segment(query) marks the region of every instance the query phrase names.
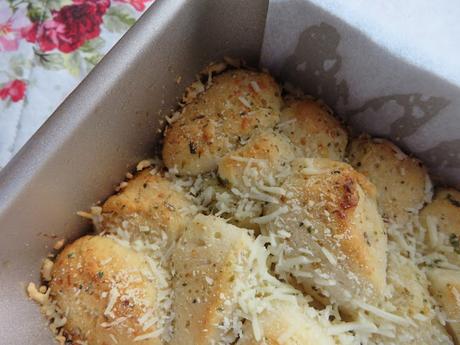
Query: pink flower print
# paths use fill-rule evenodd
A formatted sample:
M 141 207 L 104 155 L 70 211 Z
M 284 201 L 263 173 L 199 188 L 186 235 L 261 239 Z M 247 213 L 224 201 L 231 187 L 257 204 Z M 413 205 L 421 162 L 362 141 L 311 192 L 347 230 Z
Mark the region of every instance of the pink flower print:
M 4 2 L 0 2 L 0 51 L 13 51 L 18 50 L 19 42 L 22 37 L 21 31 L 30 24 L 30 22 L 26 15 L 26 9 L 22 7 L 18 9 L 14 12 L 8 5 L 6 1 Z

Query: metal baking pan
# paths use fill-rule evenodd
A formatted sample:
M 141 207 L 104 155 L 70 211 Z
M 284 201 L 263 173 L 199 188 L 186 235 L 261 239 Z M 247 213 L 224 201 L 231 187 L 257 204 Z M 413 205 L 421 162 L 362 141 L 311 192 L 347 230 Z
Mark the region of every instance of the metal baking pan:
M 0 173 L 0 344 L 11 345 L 33 344 L 38 345 L 53 344 L 52 336 L 36 304 L 27 299 L 25 288 L 29 281 L 38 282 L 41 261 L 52 249 L 54 235 L 60 238 L 73 239 L 89 228 L 89 224 L 75 214 L 77 210 L 87 209 L 94 201 L 106 198 L 126 172 L 140 160 L 153 155 L 159 137 L 160 119 L 174 107 L 185 86 L 193 80 L 196 73 L 211 61 L 219 60 L 226 56 L 239 56 L 254 64 L 258 64 L 268 3 L 264 0 L 249 1 L 243 0 L 226 1 L 222 0 L 158 0 L 64 102 L 24 147 Z M 180 85 L 175 82 L 178 76 L 183 77 Z
M 50 252 L 57 238 L 72 240 L 90 229 L 90 224 L 76 215 L 77 211 L 86 209 L 97 200 L 104 200 L 128 171 L 140 160 L 154 155 L 160 137 L 161 119 L 174 108 L 185 87 L 203 67 L 226 56 L 242 58 L 256 67 L 260 61 L 281 79 L 293 81 L 312 94 L 320 86 L 324 99 L 340 114 L 345 115 L 356 128 L 381 136 L 390 125 L 389 136 L 405 148 L 420 155 L 436 174 L 444 171 L 442 178 L 460 186 L 460 158 L 457 135 L 460 128 L 457 110 L 460 106 L 460 88 L 391 54 L 377 45 L 359 31 L 318 7 L 319 0 L 287 0 L 271 2 L 267 27 L 268 0 L 157 0 L 125 36 L 106 56 L 0 173 L 0 345 L 51 345 L 53 338 L 37 305 L 27 299 L 25 288 L 29 280 L 38 283 L 41 261 Z M 391 117 L 394 109 L 387 104 L 399 106 L 403 111 L 394 126 L 380 121 Z M 341 78 L 347 82 L 347 104 L 340 102 L 338 83 Z M 440 139 L 433 149 L 424 144 L 427 138 Z M 422 110 L 422 117 L 413 111 L 418 107 Z M 181 84 L 175 83 L 180 75 Z

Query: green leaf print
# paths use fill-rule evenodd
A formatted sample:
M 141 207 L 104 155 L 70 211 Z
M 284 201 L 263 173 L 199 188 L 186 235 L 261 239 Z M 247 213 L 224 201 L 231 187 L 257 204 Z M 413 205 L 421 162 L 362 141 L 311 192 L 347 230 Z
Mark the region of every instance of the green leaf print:
M 86 41 L 80 48 L 81 51 L 87 53 L 91 53 L 97 51 L 104 46 L 105 42 L 102 38 L 98 37 L 91 40 Z
M 109 31 L 114 32 L 123 32 L 130 28 L 134 24 L 136 20 L 133 16 L 128 9 L 120 6 L 115 6 L 110 8 L 109 8 L 104 17 L 104 25 Z
M 73 52 L 75 53 L 66 54 L 62 54 L 64 61 L 64 67 L 68 70 L 70 74 L 76 77 L 79 77 L 81 73 L 81 57 L 79 53 L 77 52 Z
M 38 1 L 36 2 L 29 2 L 27 8 L 27 15 L 32 22 L 40 22 L 46 19 L 48 15 L 49 12 L 47 8 L 43 3 L 43 2 Z
M 41 51 L 41 50 L 34 48 L 34 51 L 36 58 L 37 63 L 44 68 L 50 70 L 56 70 L 63 69 L 64 65 L 64 59 L 62 54 L 58 53 L 46 53 Z

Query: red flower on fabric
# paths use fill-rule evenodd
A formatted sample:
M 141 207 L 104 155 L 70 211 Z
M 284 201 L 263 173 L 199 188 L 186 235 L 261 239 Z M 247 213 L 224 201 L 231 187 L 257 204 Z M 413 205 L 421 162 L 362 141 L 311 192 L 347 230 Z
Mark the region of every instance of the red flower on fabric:
M 6 84 L 1 88 L 0 89 L 0 99 L 4 100 L 10 97 L 13 102 L 17 102 L 23 99 L 25 95 L 25 91 L 27 86 L 25 82 L 21 80 L 17 79 L 12 81 L 11 81 Z
M 81 46 L 88 40 L 98 37 L 100 34 L 100 26 L 103 21 L 102 17 L 110 5 L 110 0 L 89 1 L 87 0 L 77 0 L 71 5 L 63 6 L 60 10 L 53 12 L 53 18 L 42 23 L 35 23 L 26 30 L 23 31 L 23 37 L 30 42 L 38 42 L 41 50 L 45 51 L 49 51 L 56 48 L 65 53 L 71 52 L 77 49 Z
M 21 36 L 26 39 L 26 41 L 33 43 L 35 43 L 37 34 L 38 24 L 37 22 L 36 22 L 31 25 L 22 29 L 21 32 Z
M 129 4 L 135 9 L 140 12 L 144 11 L 146 7 L 146 3 L 153 1 L 151 0 L 116 0 L 116 1 L 125 3 Z

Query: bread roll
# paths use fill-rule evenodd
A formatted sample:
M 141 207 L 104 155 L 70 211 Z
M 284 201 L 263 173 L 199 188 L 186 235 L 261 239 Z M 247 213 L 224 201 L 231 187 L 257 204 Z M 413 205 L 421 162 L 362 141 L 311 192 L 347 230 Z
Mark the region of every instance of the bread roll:
M 280 88 L 269 74 L 241 70 L 233 70 L 214 77 L 212 85 L 183 108 L 180 116 L 165 132 L 164 144 L 162 154 L 165 165 L 169 168 L 176 167 L 180 174 L 195 175 L 215 170 L 220 159 L 226 154 L 238 148 L 242 139 L 247 139 L 255 129 L 261 129 L 273 127 L 278 121 L 281 104 Z
M 278 234 L 285 249 L 275 254 L 278 258 L 276 270 L 294 277 L 309 292 L 325 302 L 330 297 L 341 305 L 347 305 L 353 299 L 375 301 L 381 299 L 386 283 L 386 258 L 387 240 L 382 221 L 377 211 L 374 187 L 367 179 L 347 164 L 327 159 L 309 159 L 297 159 L 293 163 L 293 173 L 282 186 L 287 196 L 283 204 L 267 206 L 266 215 L 262 220 L 266 224 L 263 231 L 274 234 Z M 273 215 L 277 215 L 275 219 L 271 219 Z
M 290 169 L 289 162 L 294 158 L 292 146 L 287 138 L 283 135 L 269 129 L 255 135 L 242 147 L 236 151 L 229 153 L 220 161 L 218 170 L 219 178 L 226 185 L 235 205 L 227 216 L 235 225 L 258 230 L 258 225 L 250 222 L 252 218 L 260 216 L 265 202 L 277 200 L 281 195 L 278 187 L 280 182 L 287 174 Z
M 168 322 L 169 288 L 161 269 L 155 269 L 147 256 L 119 244 L 111 238 L 98 236 L 84 236 L 69 245 L 59 254 L 51 272 L 50 297 L 65 314 L 67 321 L 64 328 L 74 342 L 81 341 L 93 345 L 103 345 L 117 343 L 126 345 L 135 344 L 155 345 L 163 344 L 163 340 L 169 330 Z
M 430 204 L 426 205 L 420 213 L 420 223 L 423 228 L 426 247 L 424 251 L 426 255 L 430 253 L 433 260 L 431 263 L 436 266 L 448 268 L 450 264 L 460 267 L 460 192 L 453 189 L 442 188 L 437 191 L 433 200 Z
M 253 136 L 248 143 L 234 152 L 229 153 L 219 162 L 218 171 L 220 178 L 232 187 L 234 187 L 243 192 L 249 192 L 253 191 L 270 193 L 270 188 L 265 188 L 275 186 L 277 182 L 277 176 L 284 173 L 289 167 L 289 162 L 294 159 L 294 154 L 292 146 L 287 138 L 282 134 L 277 133 L 271 130 L 267 130 Z
M 252 239 L 246 230 L 240 229 L 226 223 L 221 219 L 211 216 L 197 215 L 180 240 L 173 254 L 172 259 L 175 272 L 174 283 L 175 298 L 173 308 L 173 312 L 175 316 L 175 332 L 170 345 L 231 344 L 236 338 L 237 332 L 230 327 L 238 325 L 238 319 L 235 319 L 236 299 L 236 287 L 240 279 L 249 274 L 247 267 L 243 267 L 244 257 L 248 256 Z
M 457 345 L 459 343 L 460 339 L 460 272 L 452 270 L 435 268 L 428 271 L 428 277 L 430 281 L 430 290 L 433 296 L 439 304 L 446 315 L 447 319 L 452 321 L 448 323 L 448 331 L 454 339 Z
M 296 156 L 300 158 L 327 158 L 335 160 L 343 160 L 348 140 L 348 134 L 339 121 L 323 106 L 312 100 L 292 100 L 287 102 L 287 106 L 282 111 L 279 125 L 281 132 L 288 136 L 294 145 Z
M 404 154 L 399 148 L 387 140 L 379 139 L 372 139 L 363 137 L 353 140 L 350 146 L 349 155 L 351 165 L 361 173 L 365 175 L 377 188 L 378 195 L 377 200 L 380 211 L 384 220 L 404 226 L 410 219 L 412 214 L 417 214 L 419 210 L 423 207 L 424 203 L 431 201 L 431 183 L 425 168 L 421 162 Z
M 246 322 L 243 330 L 243 334 L 236 344 L 237 345 L 326 345 L 333 345 L 335 343 L 332 337 L 328 335 L 326 330 L 315 320 L 309 317 L 306 313 L 300 306 L 287 304 L 275 303 L 272 310 L 263 312 L 259 317 L 259 324 L 263 331 L 263 338 L 259 340 L 255 339 L 250 320 Z
M 127 186 L 111 197 L 103 204 L 101 216 L 95 219 L 99 230 L 116 233 L 118 228 L 129 232 L 133 239 L 143 239 L 151 241 L 156 240 L 160 233 L 164 232 L 168 237 L 169 242 L 175 241 L 182 233 L 186 225 L 192 218 L 196 210 L 192 202 L 186 198 L 185 194 L 174 189 L 174 184 L 157 173 L 152 174 L 148 169 L 143 171 L 127 182 Z
M 428 287 L 428 282 L 424 273 L 416 266 L 412 260 L 403 256 L 396 252 L 390 251 L 388 258 L 388 274 L 389 296 L 386 305 L 386 311 L 397 316 L 398 319 L 393 322 L 393 338 L 378 335 L 373 337 L 374 341 L 379 344 L 394 344 L 402 341 L 404 344 L 411 345 L 429 344 L 432 345 L 453 344 L 451 339 L 444 328 L 440 323 L 434 311 L 434 305 L 429 294 Z M 385 329 L 385 319 L 380 318 L 381 327 Z M 392 306 L 391 310 L 388 306 L 388 304 Z

